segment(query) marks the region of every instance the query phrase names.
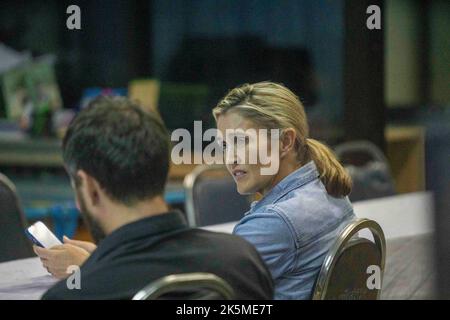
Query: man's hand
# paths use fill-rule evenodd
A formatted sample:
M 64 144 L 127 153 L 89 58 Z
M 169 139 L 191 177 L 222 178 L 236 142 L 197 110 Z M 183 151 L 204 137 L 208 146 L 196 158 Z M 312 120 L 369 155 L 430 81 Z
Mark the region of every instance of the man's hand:
M 67 272 L 68 267 L 72 265 L 80 266 L 88 259 L 90 255 L 96 248 L 95 244 L 89 242 L 72 240 L 64 236 L 64 244 L 56 246 L 49 249 L 33 246 L 34 252 L 39 256 L 44 267 L 54 276 L 59 279 L 63 279 L 70 275 Z
M 65 236 L 63 238 L 63 242 L 66 244 L 70 244 L 81 248 L 85 250 L 91 254 L 97 247 L 94 243 L 86 241 L 73 240 Z

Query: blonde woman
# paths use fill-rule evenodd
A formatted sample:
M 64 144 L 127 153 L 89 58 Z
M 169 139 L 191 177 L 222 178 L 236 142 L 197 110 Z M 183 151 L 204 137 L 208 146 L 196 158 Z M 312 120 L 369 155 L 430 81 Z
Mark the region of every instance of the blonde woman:
M 234 233 L 244 238 L 255 246 L 271 271 L 275 284 L 275 299 L 309 299 L 316 279 L 326 254 L 332 245 L 339 231 L 354 217 L 353 208 L 347 196 L 351 190 L 351 179 L 329 149 L 318 141 L 308 138 L 308 124 L 303 105 L 295 94 L 282 85 L 269 82 L 262 82 L 253 84 L 245 84 L 230 91 L 212 111 L 226 151 L 234 141 L 242 141 L 241 148 L 245 148 L 247 154 L 261 148 L 269 148 L 268 153 L 277 152 L 278 170 L 272 174 L 263 174 L 261 169 L 269 165 L 258 158 L 257 162 L 249 163 L 240 158 L 239 147 L 232 148 L 233 152 L 225 152 L 227 167 L 235 180 L 238 192 L 242 194 L 260 194 L 262 198 L 252 204 L 250 209 L 234 229 Z M 247 129 L 279 129 L 279 139 L 276 144 L 270 141 L 262 143 L 261 138 L 246 136 Z

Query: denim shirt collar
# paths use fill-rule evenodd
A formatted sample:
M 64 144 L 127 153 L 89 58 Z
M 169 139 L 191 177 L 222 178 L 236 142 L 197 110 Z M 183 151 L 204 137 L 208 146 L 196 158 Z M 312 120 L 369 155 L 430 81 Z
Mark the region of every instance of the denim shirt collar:
M 265 205 L 273 203 L 291 191 L 300 187 L 314 180 L 319 178 L 319 174 L 316 167 L 314 161 L 310 161 L 284 178 L 261 199 L 258 201 L 254 201 L 251 205 L 250 211 L 247 213 L 250 213 Z

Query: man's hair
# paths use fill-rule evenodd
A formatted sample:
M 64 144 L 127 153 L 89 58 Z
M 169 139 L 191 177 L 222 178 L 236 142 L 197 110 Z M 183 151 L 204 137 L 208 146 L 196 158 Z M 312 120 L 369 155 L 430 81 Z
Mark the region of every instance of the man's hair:
M 70 176 L 79 184 L 76 174 L 77 170 L 83 170 L 98 181 L 100 185 L 113 200 L 130 205 L 136 202 L 154 197 L 163 193 L 169 167 L 169 135 L 161 119 L 157 114 L 143 111 L 137 104 L 123 97 L 116 97 L 102 96 L 95 99 L 73 119 L 63 140 L 63 158 Z

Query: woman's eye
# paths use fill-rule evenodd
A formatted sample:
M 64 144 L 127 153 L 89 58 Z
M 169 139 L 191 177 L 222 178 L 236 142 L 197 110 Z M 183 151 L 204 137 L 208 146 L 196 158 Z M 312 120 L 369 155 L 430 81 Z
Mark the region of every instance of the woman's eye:
M 249 137 L 245 136 L 246 137 L 234 137 L 231 143 L 233 144 L 233 146 L 235 149 L 239 147 L 240 146 L 248 145 L 249 141 Z M 228 149 L 228 143 L 224 142 L 220 144 L 220 145 L 224 153 Z

